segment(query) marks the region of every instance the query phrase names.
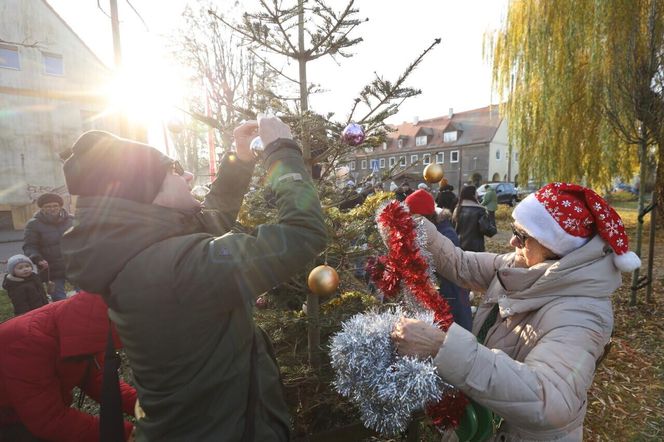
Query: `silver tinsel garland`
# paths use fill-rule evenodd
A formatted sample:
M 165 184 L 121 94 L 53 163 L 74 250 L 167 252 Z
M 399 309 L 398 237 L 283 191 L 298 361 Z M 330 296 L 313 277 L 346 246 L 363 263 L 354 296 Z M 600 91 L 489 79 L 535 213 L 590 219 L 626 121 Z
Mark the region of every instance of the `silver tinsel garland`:
M 336 373 L 334 384 L 339 393 L 349 398 L 358 406 L 361 418 L 365 426 L 386 435 L 395 435 L 405 430 L 413 412 L 424 408 L 427 403 L 436 401 L 451 387 L 441 380 L 431 359 L 421 360 L 415 358 L 398 356 L 390 335 L 400 317 L 413 317 L 430 324 L 434 324 L 432 312 L 410 314 L 399 307 L 395 307 L 383 312 L 372 311 L 356 315 L 344 323 L 342 330 L 332 338 L 330 355 L 333 367 Z
M 384 312 L 371 311 L 354 316 L 342 325 L 342 330 L 332 337 L 330 349 L 331 362 L 336 374 L 334 384 L 337 391 L 357 405 L 361 419 L 365 426 L 388 436 L 396 435 L 407 428 L 413 412 L 424 408 L 428 403 L 437 401 L 452 387 L 441 380 L 431 358 L 424 360 L 398 355 L 390 335 L 400 317 L 412 317 L 434 325 L 434 314 L 417 300 L 403 284 L 400 291 L 404 307 L 393 307 Z M 432 267 L 432 258 L 425 248 L 427 240 L 421 220 L 416 220 L 416 241 L 422 255 L 428 263 L 431 281 L 436 281 Z M 389 232 L 387 227 L 378 223 L 379 232 L 386 244 Z M 408 212 L 408 207 L 402 203 L 402 207 Z M 379 215 L 387 203 L 378 210 Z

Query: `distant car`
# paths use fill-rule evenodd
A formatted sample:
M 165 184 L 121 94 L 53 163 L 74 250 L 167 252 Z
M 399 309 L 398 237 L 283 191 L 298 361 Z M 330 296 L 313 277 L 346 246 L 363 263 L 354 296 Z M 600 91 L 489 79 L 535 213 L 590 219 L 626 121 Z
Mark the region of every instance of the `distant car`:
M 534 183 L 536 182 L 529 182 L 528 184 L 521 186 L 519 186 L 516 188 L 519 201 L 523 200 L 524 198 L 538 190 L 542 186 L 539 184 Z
M 507 182 L 494 182 L 492 183 L 488 183 L 489 186 L 493 187 L 496 192 L 497 200 L 498 204 L 506 204 L 510 206 L 514 206 L 519 200 L 519 197 L 516 189 L 513 183 Z M 487 185 L 482 185 L 478 188 L 477 193 L 478 197 L 481 201 L 484 196 L 486 192 L 485 187 Z
M 622 183 L 618 183 L 613 189 L 614 192 L 618 191 L 622 191 L 627 192 L 634 194 L 638 194 L 638 192 L 636 188 L 628 184 Z

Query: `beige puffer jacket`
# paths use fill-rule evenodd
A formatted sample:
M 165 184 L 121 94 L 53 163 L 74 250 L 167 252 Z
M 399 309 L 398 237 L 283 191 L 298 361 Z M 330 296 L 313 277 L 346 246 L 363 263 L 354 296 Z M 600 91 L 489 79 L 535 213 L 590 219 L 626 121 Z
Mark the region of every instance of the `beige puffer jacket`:
M 548 261 L 527 269 L 513 267 L 514 253 L 500 255 L 489 253 L 464 252 L 434 230 L 427 221 L 428 249 L 433 255 L 436 269 L 446 278 L 461 286 L 486 293 L 474 319 L 473 334 L 453 323 L 435 359 L 440 376 L 480 404 L 485 406 L 505 419 L 494 440 L 507 441 L 551 440 L 560 441 L 582 441 L 587 392 L 593 380 L 596 362 L 602 354 L 612 332 L 613 314 L 610 296 L 621 284 L 621 275 L 613 263 L 611 250 L 599 236 L 558 261 Z M 485 346 L 478 344 L 476 336 L 495 302 L 499 304 L 500 314 L 494 326 L 489 329 Z

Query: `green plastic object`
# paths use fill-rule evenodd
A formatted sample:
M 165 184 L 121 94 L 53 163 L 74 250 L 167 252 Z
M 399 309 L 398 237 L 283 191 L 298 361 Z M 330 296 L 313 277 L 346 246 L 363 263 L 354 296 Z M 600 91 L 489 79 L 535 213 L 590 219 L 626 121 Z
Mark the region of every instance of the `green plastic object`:
M 475 410 L 471 402 L 466 406 L 464 414 L 459 424 L 455 430 L 455 432 L 460 442 L 467 442 L 471 441 L 478 429 L 478 419 Z
M 493 413 L 489 409 L 474 402 L 471 402 L 475 412 L 476 417 L 478 421 L 478 427 L 472 438 L 471 437 L 470 442 L 482 442 L 488 440 L 493 434 Z

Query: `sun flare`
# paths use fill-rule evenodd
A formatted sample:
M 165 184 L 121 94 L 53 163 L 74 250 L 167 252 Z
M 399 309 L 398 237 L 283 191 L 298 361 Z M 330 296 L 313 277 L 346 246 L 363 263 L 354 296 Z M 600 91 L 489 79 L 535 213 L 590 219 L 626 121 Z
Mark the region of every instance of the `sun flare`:
M 125 65 L 117 72 L 105 91 L 109 105 L 109 111 L 122 113 L 131 121 L 144 124 L 170 120 L 176 112 L 176 107 L 181 105 L 184 95 L 184 89 L 181 81 L 176 75 L 172 74 L 173 69 L 165 66 L 165 63 L 154 63 L 149 60 L 144 63 L 134 63 Z

